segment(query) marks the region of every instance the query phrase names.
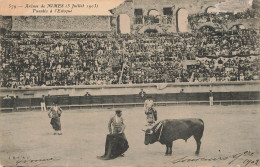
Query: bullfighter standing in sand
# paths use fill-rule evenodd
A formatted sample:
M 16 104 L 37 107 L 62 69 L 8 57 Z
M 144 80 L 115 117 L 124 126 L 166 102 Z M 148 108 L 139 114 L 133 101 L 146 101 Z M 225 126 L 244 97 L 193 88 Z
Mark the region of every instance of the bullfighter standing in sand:
M 147 122 L 148 124 L 146 125 L 150 126 L 157 121 L 157 112 L 154 107 L 154 103 L 151 96 L 147 96 L 147 101 L 146 99 L 144 103 L 145 113 L 147 117 Z

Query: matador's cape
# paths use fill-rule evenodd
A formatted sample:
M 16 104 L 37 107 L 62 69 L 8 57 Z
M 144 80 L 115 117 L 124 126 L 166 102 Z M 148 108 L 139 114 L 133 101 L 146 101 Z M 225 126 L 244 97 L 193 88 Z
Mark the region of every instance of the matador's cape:
M 104 160 L 108 160 L 116 158 L 124 153 L 129 147 L 128 142 L 124 136 L 119 134 L 108 134 L 106 138 L 105 150 L 105 154 L 103 156 L 99 156 L 96 158 Z

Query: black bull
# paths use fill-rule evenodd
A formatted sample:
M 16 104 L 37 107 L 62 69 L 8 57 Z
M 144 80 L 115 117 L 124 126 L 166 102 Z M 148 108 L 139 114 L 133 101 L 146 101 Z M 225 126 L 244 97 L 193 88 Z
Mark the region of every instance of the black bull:
M 144 144 L 146 145 L 155 143 L 155 142 L 159 141 L 161 144 L 166 145 L 166 151 L 165 155 L 171 155 L 172 153 L 172 142 L 178 139 L 184 139 L 186 142 L 192 135 L 196 141 L 197 145 L 196 155 L 198 155 L 200 150 L 201 140 L 201 139 L 203 135 L 204 128 L 204 124 L 203 120 L 199 119 L 167 119 L 162 121 L 158 122 L 153 128 L 145 130 L 145 140 Z

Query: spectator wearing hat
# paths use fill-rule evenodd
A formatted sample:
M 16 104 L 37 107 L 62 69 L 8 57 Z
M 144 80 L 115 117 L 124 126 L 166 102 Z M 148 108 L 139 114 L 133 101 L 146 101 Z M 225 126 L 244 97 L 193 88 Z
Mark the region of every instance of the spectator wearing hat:
M 86 92 L 85 97 L 90 97 L 91 96 L 89 92 Z
M 41 107 L 41 111 L 44 111 L 45 113 L 46 110 L 45 97 L 46 96 L 42 95 L 41 102 L 40 101 Z
M 146 93 L 142 88 L 140 92 L 139 91 L 139 95 L 141 98 L 145 98 L 146 94 Z
M 117 134 L 121 135 L 126 139 L 124 132 L 126 125 L 125 127 L 124 121 L 122 115 L 122 111 L 120 110 L 116 110 L 115 112 L 116 114 L 112 117 L 110 119 L 108 125 L 108 129 L 110 134 Z
M 213 93 L 211 89 L 209 93 L 209 98 L 210 106 L 213 106 Z

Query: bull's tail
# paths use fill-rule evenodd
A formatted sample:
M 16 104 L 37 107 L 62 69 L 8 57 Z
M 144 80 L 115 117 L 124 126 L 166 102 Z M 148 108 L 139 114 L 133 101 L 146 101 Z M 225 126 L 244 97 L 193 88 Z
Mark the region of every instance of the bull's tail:
M 201 121 L 202 125 L 200 129 L 200 136 L 201 134 L 200 138 L 202 138 L 204 131 L 204 121 L 201 119 L 198 120 Z
M 204 123 L 202 119 L 199 119 L 200 123 L 201 124 L 198 124 L 196 132 L 194 135 L 194 137 L 196 141 L 197 145 L 197 149 L 195 153 L 197 156 L 199 154 L 200 150 L 201 143 L 201 139 L 203 135 L 204 129 Z

